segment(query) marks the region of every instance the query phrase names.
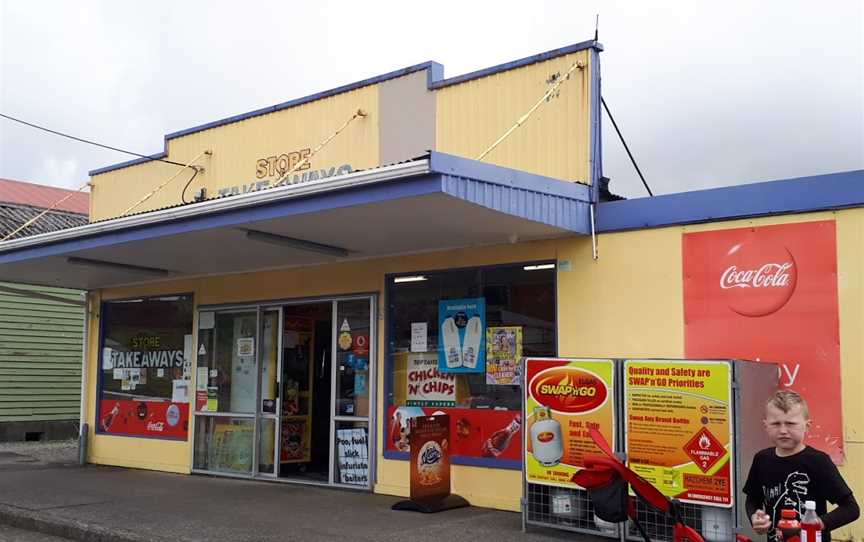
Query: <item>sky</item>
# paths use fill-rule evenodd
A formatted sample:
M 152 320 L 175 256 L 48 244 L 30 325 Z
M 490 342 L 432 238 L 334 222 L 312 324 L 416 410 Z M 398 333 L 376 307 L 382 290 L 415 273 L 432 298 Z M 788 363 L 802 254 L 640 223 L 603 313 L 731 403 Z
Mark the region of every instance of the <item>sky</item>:
M 861 0 L 811 1 L 643 2 L 590 1 L 394 2 L 173 1 L 50 1 L 0 0 L 0 112 L 49 128 L 143 154 L 162 152 L 164 134 L 319 92 L 432 59 L 443 64 L 447 78 L 593 38 L 598 13 L 603 94 L 652 191 L 661 194 L 864 168 L 864 4 Z M 76 189 L 88 181 L 88 171 L 134 157 L 60 138 L 0 118 L 0 177 Z M 603 124 L 603 168 L 613 191 L 630 198 L 647 195 L 607 117 Z

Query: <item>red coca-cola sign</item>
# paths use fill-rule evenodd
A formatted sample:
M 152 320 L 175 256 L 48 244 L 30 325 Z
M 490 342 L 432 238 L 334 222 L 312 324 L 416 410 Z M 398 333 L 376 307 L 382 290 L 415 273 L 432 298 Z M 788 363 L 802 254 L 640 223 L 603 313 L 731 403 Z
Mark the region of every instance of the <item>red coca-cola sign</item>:
M 548 407 L 555 411 L 565 413 L 583 413 L 592 411 L 604 404 L 607 398 L 608 393 L 605 383 L 598 377 L 592 373 L 573 367 L 562 366 L 550 368 L 540 372 L 532 379 L 529 388 L 531 395 L 538 403 Z
M 718 286 L 730 309 L 740 315 L 750 317 L 759 317 L 774 313 L 786 305 L 794 293 L 797 285 L 798 272 L 794 256 L 786 247 L 754 237 L 733 245 L 724 256 L 718 281 Z
M 806 441 L 829 454 L 837 464 L 843 461 L 843 414 L 841 406 L 840 345 L 838 297 L 838 272 L 836 224 L 833 220 L 804 221 L 799 222 L 685 233 L 682 237 L 685 343 L 685 356 L 692 359 L 735 358 L 777 363 L 779 386 L 799 391 L 808 400 L 813 424 Z

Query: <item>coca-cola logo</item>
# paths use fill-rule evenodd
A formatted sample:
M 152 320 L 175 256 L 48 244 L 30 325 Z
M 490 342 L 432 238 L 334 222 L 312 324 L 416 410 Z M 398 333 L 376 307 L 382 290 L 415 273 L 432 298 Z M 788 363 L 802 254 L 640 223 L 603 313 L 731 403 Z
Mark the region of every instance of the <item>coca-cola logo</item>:
M 797 283 L 797 267 L 794 257 L 787 248 L 767 243 L 753 238 L 744 242 L 736 244 L 724 255 L 718 281 L 719 287 L 731 310 L 743 316 L 752 317 L 762 317 L 776 312 L 786 305 L 794 293 Z
M 147 423 L 146 429 L 149 431 L 158 432 L 163 432 L 164 430 L 164 426 L 165 426 L 164 422 L 152 422 L 152 421 Z
M 544 370 L 534 376 L 529 386 L 530 394 L 538 404 L 550 407 L 554 411 L 568 414 L 577 413 L 586 413 L 594 410 L 605 404 L 608 394 L 606 384 L 595 374 L 579 368 L 563 366 Z

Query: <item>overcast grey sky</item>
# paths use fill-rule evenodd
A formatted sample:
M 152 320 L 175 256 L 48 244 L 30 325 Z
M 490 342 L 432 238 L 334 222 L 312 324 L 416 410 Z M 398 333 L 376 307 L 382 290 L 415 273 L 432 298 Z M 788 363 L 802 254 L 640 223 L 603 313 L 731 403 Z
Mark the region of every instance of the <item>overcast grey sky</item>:
M 442 62 L 449 77 L 593 38 L 595 12 L 600 14 L 600 30 L 603 94 L 655 194 L 864 168 L 864 2 L 857 0 L 816 3 L 808 1 L 647 2 L 543 1 L 336 2 L 64 1 L 0 0 L 0 111 L 65 132 L 145 154 L 161 151 L 166 133 L 303 96 L 428 60 Z M 66 140 L 0 119 L 0 177 L 75 188 L 87 181 L 87 171 L 132 157 Z M 632 198 L 646 194 L 607 119 L 604 123 L 604 169 L 614 191 Z

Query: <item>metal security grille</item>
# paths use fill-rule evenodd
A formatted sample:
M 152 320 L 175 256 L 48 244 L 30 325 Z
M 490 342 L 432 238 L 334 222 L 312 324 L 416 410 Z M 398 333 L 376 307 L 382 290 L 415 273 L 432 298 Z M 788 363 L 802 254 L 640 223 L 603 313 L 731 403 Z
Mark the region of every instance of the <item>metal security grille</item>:
M 735 539 L 732 509 L 727 509 L 690 504 L 678 503 L 679 509 L 683 517 L 685 524 L 695 529 L 705 538 L 706 542 L 727 542 Z M 637 499 L 637 519 L 653 542 L 671 542 L 673 538 L 674 519 L 669 515 L 663 514 L 646 505 L 641 499 Z M 642 541 L 642 537 L 634 524 L 628 520 L 627 527 L 627 540 Z
M 605 522 L 594 516 L 594 509 L 586 491 L 578 489 L 562 488 L 543 485 L 526 483 L 525 506 L 525 520 L 527 524 L 564 530 L 586 533 L 618 539 L 620 536 L 619 525 Z

